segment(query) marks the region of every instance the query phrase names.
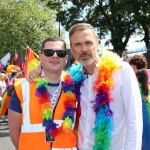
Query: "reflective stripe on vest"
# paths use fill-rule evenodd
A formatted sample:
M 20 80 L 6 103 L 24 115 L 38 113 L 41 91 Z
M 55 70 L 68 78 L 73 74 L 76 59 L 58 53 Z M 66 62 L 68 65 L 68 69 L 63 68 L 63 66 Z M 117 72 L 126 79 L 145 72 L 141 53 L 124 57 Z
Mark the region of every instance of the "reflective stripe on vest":
M 22 133 L 27 132 L 44 132 L 45 130 L 45 129 L 40 122 L 40 124 L 31 124 L 30 121 L 29 105 L 30 93 L 29 89 L 30 91 L 29 85 L 30 85 L 28 81 L 26 80 L 28 79 L 22 79 L 22 87 L 23 103 L 23 116 L 24 114 L 23 118 L 23 122 L 21 130 Z M 63 121 L 64 120 L 55 120 L 55 123 L 58 124 L 58 127 L 61 126 L 61 125 Z

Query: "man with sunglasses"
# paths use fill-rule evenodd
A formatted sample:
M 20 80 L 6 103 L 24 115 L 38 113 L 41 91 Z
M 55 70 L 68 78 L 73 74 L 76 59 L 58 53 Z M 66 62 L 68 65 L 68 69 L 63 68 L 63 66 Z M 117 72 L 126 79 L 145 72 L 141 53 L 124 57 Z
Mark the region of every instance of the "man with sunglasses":
M 74 76 L 80 78 L 82 73 L 86 73 L 88 77 L 78 84 L 77 89 L 79 92 L 80 103 L 81 111 L 81 115 L 79 119 L 78 138 L 78 146 L 80 150 L 121 150 L 141 150 L 142 128 L 142 108 L 140 92 L 139 90 L 137 81 L 134 72 L 128 63 L 122 61 L 119 57 L 114 54 L 110 52 L 104 52 L 100 58 L 97 53 L 99 45 L 99 40 L 96 33 L 94 27 L 89 24 L 85 23 L 78 23 L 71 27 L 69 33 L 70 45 L 71 51 L 77 61 L 78 61 L 82 64 L 82 68 L 77 71 L 76 69 Z M 32 73 L 37 77 L 39 70 L 34 70 Z M 29 74 L 29 78 L 31 78 L 33 74 Z M 77 68 L 73 66 L 70 70 Z
M 68 83 L 64 81 L 65 77 L 69 78 L 63 70 L 64 67 L 68 58 L 66 48 L 66 43 L 61 38 L 57 37 L 48 37 L 43 41 L 42 46 L 40 57 L 41 64 L 40 69 L 42 73 L 42 78 L 37 78 L 37 84 L 30 82 L 26 79 L 23 79 L 15 85 L 15 90 L 10 101 L 9 107 L 9 111 L 8 115 L 9 123 L 10 135 L 13 143 L 18 150 L 56 150 L 77 150 L 77 136 L 75 130 L 75 117 L 76 112 L 77 100 L 74 98 L 69 97 L 66 93 L 71 91 L 64 90 L 66 86 L 69 87 Z

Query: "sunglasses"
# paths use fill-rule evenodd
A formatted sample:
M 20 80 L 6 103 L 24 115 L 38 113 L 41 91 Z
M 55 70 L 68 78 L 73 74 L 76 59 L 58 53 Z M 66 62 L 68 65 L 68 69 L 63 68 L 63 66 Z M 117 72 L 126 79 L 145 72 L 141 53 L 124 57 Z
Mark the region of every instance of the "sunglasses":
M 47 49 L 43 49 L 43 52 L 46 57 L 50 57 L 54 55 L 56 53 L 58 57 L 63 58 L 67 55 L 67 51 L 65 50 L 59 50 Z

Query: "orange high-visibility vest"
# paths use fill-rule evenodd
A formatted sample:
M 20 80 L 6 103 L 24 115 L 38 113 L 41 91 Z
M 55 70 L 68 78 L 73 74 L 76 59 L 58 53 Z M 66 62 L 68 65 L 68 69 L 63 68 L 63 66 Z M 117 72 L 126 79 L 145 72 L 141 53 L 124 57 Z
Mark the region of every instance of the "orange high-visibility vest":
M 73 129 L 68 131 L 67 132 L 63 131 L 56 136 L 54 142 L 46 142 L 45 137 L 45 129 L 42 125 L 42 121 L 40 108 L 38 100 L 38 98 L 35 94 L 36 88 L 35 84 L 31 83 L 29 83 L 26 79 L 22 79 L 20 83 L 14 86 L 18 97 L 19 98 L 22 110 L 22 124 L 20 137 L 19 144 L 19 150 L 77 150 L 77 135 L 74 129 L 74 125 L 73 124 Z M 54 122 L 60 125 L 61 125 L 63 121 L 62 117 L 65 111 L 64 102 L 65 104 L 65 95 L 63 91 L 62 91 L 59 99 L 53 112 L 54 120 Z M 76 107 L 76 102 L 74 102 L 74 106 Z

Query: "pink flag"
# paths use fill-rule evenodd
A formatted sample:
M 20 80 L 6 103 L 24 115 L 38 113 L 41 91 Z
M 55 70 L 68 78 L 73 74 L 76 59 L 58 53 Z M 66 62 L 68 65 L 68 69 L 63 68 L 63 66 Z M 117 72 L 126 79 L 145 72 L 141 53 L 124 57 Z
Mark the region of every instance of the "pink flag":
M 147 69 L 148 77 L 148 82 L 150 86 L 150 69 Z
M 18 58 L 17 63 L 18 61 L 18 65 L 21 69 L 22 71 L 23 67 L 23 54 L 20 54 L 22 55 Z

